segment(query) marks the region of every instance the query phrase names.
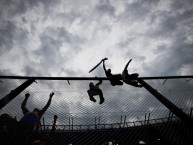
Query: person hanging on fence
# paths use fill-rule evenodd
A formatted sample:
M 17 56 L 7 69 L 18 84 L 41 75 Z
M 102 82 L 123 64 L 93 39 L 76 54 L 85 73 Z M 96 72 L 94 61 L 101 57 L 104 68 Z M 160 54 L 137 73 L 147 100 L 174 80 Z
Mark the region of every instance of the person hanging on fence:
M 122 73 L 122 76 L 123 82 L 129 85 L 131 85 L 135 87 L 142 87 L 142 85 L 138 84 L 137 77 L 138 79 L 139 74 L 138 73 L 128 74 L 128 69 L 127 71 L 128 66 L 132 60 L 131 58 L 126 65 Z
M 119 85 L 123 85 L 123 82 L 119 80 L 123 79 L 122 78 L 122 75 L 120 74 L 113 74 L 111 73 L 111 69 L 106 69 L 105 64 L 105 59 L 103 59 L 103 68 L 105 72 L 106 76 L 106 77 L 111 78 L 109 80 L 112 86 Z
M 103 92 L 102 91 L 99 87 L 99 85 L 103 84 L 102 83 L 102 80 L 98 80 L 100 81 L 95 85 L 91 82 L 89 84 L 89 90 L 87 92 L 91 101 L 96 102 L 95 98 L 93 97 L 97 95 L 98 95 L 100 99 L 99 105 L 100 104 L 102 104 L 105 100 L 103 96 Z
M 35 108 L 31 113 L 26 107 L 27 101 L 30 95 L 29 93 L 25 94 L 25 98 L 21 105 L 21 108 L 24 115 L 19 122 L 19 129 L 25 129 L 26 131 L 30 131 L 34 130 L 35 126 L 36 127 L 38 128 L 40 123 L 40 120 L 43 115 L 46 111 L 50 105 L 52 100 L 52 98 L 54 94 L 53 92 L 51 93 L 50 94 L 49 99 L 47 103 L 41 110 L 37 108 Z

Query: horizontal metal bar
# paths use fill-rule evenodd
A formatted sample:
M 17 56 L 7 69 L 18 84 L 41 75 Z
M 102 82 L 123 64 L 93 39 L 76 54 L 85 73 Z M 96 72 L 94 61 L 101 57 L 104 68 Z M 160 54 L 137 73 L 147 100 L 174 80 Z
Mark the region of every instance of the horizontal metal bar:
M 0 79 L 25 79 L 34 78 L 36 80 L 98 80 L 100 79 L 105 80 L 109 80 L 108 78 L 104 77 L 97 77 L 99 78 L 93 77 L 42 77 L 28 76 L 0 76 Z
M 180 79 L 189 78 L 193 78 L 193 75 L 187 75 L 185 76 L 163 76 L 149 77 L 139 77 L 140 79 L 147 80 L 160 79 Z
M 28 76 L 0 76 L 0 79 L 27 79 L 34 78 L 36 80 L 100 80 L 98 79 L 105 80 L 109 80 L 109 78 L 103 77 L 96 77 L 98 78 L 94 77 L 44 77 Z M 146 80 L 161 79 L 178 79 L 189 78 L 193 78 L 193 75 L 189 75 L 187 76 L 164 76 L 148 77 L 138 77 L 141 79 Z

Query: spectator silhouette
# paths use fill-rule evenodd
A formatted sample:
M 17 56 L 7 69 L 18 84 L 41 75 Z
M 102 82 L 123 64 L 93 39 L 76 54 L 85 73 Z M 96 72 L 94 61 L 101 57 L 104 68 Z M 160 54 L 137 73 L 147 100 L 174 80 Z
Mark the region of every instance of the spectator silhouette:
M 127 71 L 128 66 L 132 60 L 131 58 L 128 63 L 126 65 L 122 73 L 122 77 L 123 81 L 124 82 L 129 85 L 131 85 L 135 87 L 142 87 L 142 85 L 139 85 L 137 79 L 139 75 L 138 73 L 128 74 L 128 69 Z
M 95 85 L 91 82 L 89 84 L 89 90 L 87 92 L 91 101 L 96 102 L 95 98 L 93 96 L 99 95 L 100 100 L 99 104 L 102 104 L 104 101 L 104 99 L 102 91 L 99 87 L 100 84 L 102 84 L 102 80 L 98 80 L 100 81 Z
M 13 132 L 17 130 L 17 126 L 18 124 L 17 120 L 8 114 L 4 113 L 5 114 L 0 115 L 0 130 L 5 130 L 12 131 Z
M 103 68 L 105 72 L 106 76 L 107 77 L 111 79 L 109 80 L 112 86 L 119 85 L 123 85 L 123 82 L 119 80 L 123 79 L 122 78 L 122 75 L 120 74 L 113 74 L 111 73 L 111 69 L 106 69 L 105 64 L 105 59 L 103 59 Z
M 53 92 L 51 93 L 50 94 L 49 99 L 47 103 L 43 108 L 44 109 L 38 110 L 40 109 L 36 108 L 31 112 L 26 108 L 27 101 L 30 95 L 29 93 L 25 94 L 25 98 L 21 105 L 21 108 L 24 115 L 19 122 L 19 128 L 24 130 L 27 131 L 33 131 L 35 127 L 39 128 L 40 120 L 41 118 L 48 108 L 50 106 L 52 98 L 54 94 Z

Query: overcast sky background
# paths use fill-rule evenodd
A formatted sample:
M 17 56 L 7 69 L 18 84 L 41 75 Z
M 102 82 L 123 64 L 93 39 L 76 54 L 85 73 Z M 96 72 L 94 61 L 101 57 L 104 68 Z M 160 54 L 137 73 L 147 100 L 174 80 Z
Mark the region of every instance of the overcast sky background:
M 133 60 L 129 67 L 129 72 L 139 72 L 141 76 L 178 75 L 191 75 L 193 68 L 193 12 L 193 4 L 192 0 L 122 0 L 73 0 L 58 0 L 54 1 L 48 0 L 0 0 L 0 70 L 3 75 L 19 75 L 42 76 L 58 76 L 71 77 L 98 76 L 105 76 L 101 66 L 90 74 L 87 72 L 98 63 L 104 56 L 110 59 L 106 62 L 107 68 L 111 67 L 113 73 L 120 73 L 129 59 L 132 58 Z
M 106 66 L 112 69 L 112 73 L 121 73 L 129 59 L 133 59 L 129 67 L 129 73 L 137 72 L 142 76 L 192 75 L 193 69 L 193 0 L 91 0 L 23 0 L 0 0 L 0 74 L 5 75 L 71 77 L 91 77 L 95 76 L 104 77 L 105 75 L 101 65 L 91 73 L 88 73 L 90 69 L 96 65 L 102 58 L 107 57 Z M 71 89 L 66 82 L 49 83 L 41 82 L 32 85 L 35 89 L 31 89 L 33 102 L 30 105 L 31 109 L 38 104 L 45 104 L 48 98 L 49 93 L 54 89 L 56 92 L 56 97 L 52 106 L 51 113 L 78 113 L 81 118 L 88 121 L 88 112 L 94 113 L 95 116 L 98 112 L 109 112 L 103 115 L 110 119 L 115 119 L 115 112 L 121 112 L 134 110 L 135 112 L 143 110 L 142 116 L 145 111 L 155 109 L 156 106 L 163 107 L 158 101 L 151 98 L 144 89 L 140 90 L 127 86 L 112 88 L 107 81 L 102 87 L 105 95 L 106 101 L 102 106 L 89 101 L 86 92 L 88 88 L 88 82 L 83 82 L 78 84 L 71 82 Z M 10 90 L 22 82 L 16 81 L 14 86 L 12 81 L 4 82 L 0 84 L 2 88 Z M 192 102 L 189 94 L 183 103 L 191 107 L 193 102 Z M 175 89 L 174 83 L 170 82 L 165 90 L 172 87 Z M 16 107 L 14 103 L 11 105 L 4 109 L 9 111 L 9 107 Z M 163 79 L 157 83 L 157 87 L 163 84 Z M 18 105 L 15 114 L 21 111 Z M 192 89 L 192 82 L 190 82 L 188 89 Z M 19 104 L 23 98 L 15 101 Z M 173 94 L 173 100 L 177 96 Z M 60 90 L 61 85 L 65 87 Z M 69 91 L 65 96 L 65 91 Z M 85 113 L 81 116 L 80 112 Z M 0 94 L 6 95 L 6 92 Z M 113 116 L 110 111 L 114 112 Z M 119 98 L 116 96 L 124 96 Z M 127 115 L 131 116 L 131 112 Z M 63 99 L 64 96 L 68 98 Z M 138 115 L 132 114 L 136 117 Z M 135 91 L 129 90 L 134 89 Z

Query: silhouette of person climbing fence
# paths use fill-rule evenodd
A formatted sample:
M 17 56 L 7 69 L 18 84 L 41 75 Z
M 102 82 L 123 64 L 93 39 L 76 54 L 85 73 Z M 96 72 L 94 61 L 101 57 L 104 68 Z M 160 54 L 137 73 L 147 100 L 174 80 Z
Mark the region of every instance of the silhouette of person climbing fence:
M 105 65 L 105 61 L 106 59 L 101 60 L 103 61 L 103 68 L 105 72 L 106 76 L 106 77 L 111 78 L 109 80 L 112 86 L 119 85 L 123 85 L 123 82 L 119 80 L 123 79 L 122 78 L 122 75 L 120 74 L 113 74 L 111 73 L 111 69 L 106 69 Z
M 126 65 L 122 73 L 122 76 L 123 82 L 129 85 L 131 85 L 135 87 L 142 87 L 142 85 L 139 85 L 137 79 L 139 75 L 138 73 L 128 74 L 128 70 L 127 69 L 129 65 L 132 60 L 131 58 Z
M 96 99 L 92 96 L 94 96 L 98 95 L 100 99 L 99 105 L 100 104 L 102 104 L 105 100 L 103 96 L 103 92 L 102 91 L 99 87 L 99 85 L 103 84 L 102 83 L 102 80 L 98 80 L 100 81 L 96 84 L 94 85 L 91 81 L 89 84 L 89 90 L 87 92 L 91 101 L 96 102 Z
M 36 130 L 37 129 L 39 128 L 40 120 L 43 115 L 46 111 L 50 105 L 52 100 L 52 98 L 54 94 L 53 92 L 51 93 L 50 94 L 49 99 L 47 103 L 41 110 L 37 108 L 36 108 L 31 112 L 28 110 L 26 106 L 27 102 L 28 99 L 30 95 L 29 93 L 25 94 L 25 98 L 21 105 L 21 108 L 24 115 L 19 122 L 19 129 L 21 129 L 27 131 L 33 131 L 36 126 Z

